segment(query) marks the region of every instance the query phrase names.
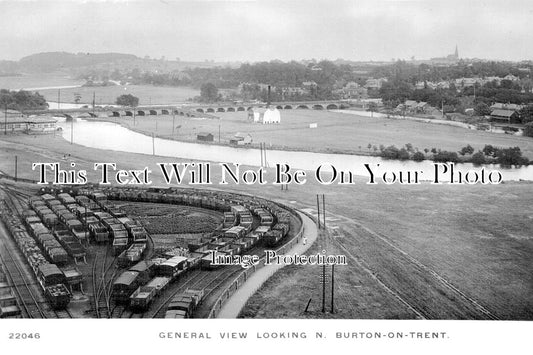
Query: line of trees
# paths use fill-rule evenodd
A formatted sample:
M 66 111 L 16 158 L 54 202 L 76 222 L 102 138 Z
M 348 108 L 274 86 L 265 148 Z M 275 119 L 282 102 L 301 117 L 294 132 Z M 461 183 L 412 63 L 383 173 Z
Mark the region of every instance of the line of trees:
M 48 105 L 45 98 L 37 92 L 32 92 L 20 90 L 21 91 L 12 91 L 4 89 L 0 89 L 0 108 L 3 109 L 5 108 L 19 111 L 31 109 L 44 109 L 48 107 Z

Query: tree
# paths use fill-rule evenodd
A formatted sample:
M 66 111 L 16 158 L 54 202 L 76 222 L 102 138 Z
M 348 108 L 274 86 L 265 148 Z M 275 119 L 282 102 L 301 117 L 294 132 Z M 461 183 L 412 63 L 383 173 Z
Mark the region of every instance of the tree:
M 202 102 L 213 103 L 211 102 L 216 102 L 218 98 L 218 89 L 213 83 L 209 82 L 207 83 L 202 84 L 200 92 L 200 98 Z
M 134 96 L 130 94 L 124 94 L 119 96 L 116 100 L 116 104 L 118 105 L 132 107 L 137 107 L 139 103 L 139 98 Z
M 505 149 L 498 149 L 496 153 L 494 154 L 496 158 L 496 162 L 504 166 L 515 166 L 528 165 L 529 161 L 528 159 L 522 156 L 522 153 L 519 147 L 513 147 Z
M 415 161 L 423 161 L 425 158 L 424 154 L 418 151 L 413 154 L 412 159 Z
M 484 153 L 481 151 L 479 151 L 472 155 L 471 162 L 476 165 L 481 165 L 486 163 L 486 159 Z
M 496 148 L 491 145 L 485 145 L 482 151 L 486 156 L 490 156 L 494 155 L 497 150 L 497 148 Z
M 526 124 L 530 122 L 533 122 L 533 104 L 529 104 L 521 109 L 519 112 L 519 116 L 521 117 L 522 123 Z
M 467 154 L 471 154 L 474 153 L 474 148 L 470 145 L 468 144 L 467 146 L 462 148 L 459 152 L 459 154 L 461 154 L 463 156 Z
M 480 102 L 474 107 L 474 111 L 477 116 L 487 116 L 491 114 L 491 110 L 489 106 L 485 103 L 484 102 Z

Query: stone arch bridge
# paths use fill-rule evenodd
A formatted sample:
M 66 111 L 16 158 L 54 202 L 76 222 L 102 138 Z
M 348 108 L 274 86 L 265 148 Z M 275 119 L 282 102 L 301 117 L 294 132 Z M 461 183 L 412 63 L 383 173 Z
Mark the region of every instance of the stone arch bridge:
M 58 116 L 63 116 L 69 119 L 76 117 L 98 118 L 111 117 L 128 117 L 168 115 L 176 115 L 190 117 L 199 117 L 216 118 L 216 113 L 233 112 L 244 112 L 256 107 L 264 107 L 264 104 L 241 103 L 243 104 L 192 105 L 174 106 L 153 106 L 149 107 L 145 106 L 133 108 L 112 108 L 108 107 L 92 109 L 90 108 L 42 110 L 25 111 L 24 113 L 29 115 L 34 114 L 52 114 Z M 350 107 L 348 103 L 339 101 L 303 101 L 301 102 L 274 102 L 270 105 L 280 110 L 304 109 L 315 110 L 326 110 L 345 109 Z

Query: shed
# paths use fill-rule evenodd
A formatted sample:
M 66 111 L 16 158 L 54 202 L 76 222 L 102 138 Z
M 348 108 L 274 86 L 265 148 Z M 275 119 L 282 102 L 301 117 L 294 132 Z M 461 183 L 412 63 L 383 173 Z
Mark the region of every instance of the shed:
M 197 134 L 197 140 L 200 141 L 206 141 L 210 142 L 214 141 L 214 138 L 213 134 L 205 132 L 201 132 Z
M 230 144 L 237 145 L 248 145 L 252 143 L 252 137 L 250 134 L 246 134 L 238 132 L 238 134 L 237 132 L 231 140 L 230 138 Z

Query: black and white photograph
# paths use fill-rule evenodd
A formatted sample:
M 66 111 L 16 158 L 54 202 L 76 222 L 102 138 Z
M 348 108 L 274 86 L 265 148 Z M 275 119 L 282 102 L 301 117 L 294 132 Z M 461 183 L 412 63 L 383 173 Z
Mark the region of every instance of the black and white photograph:
M 403 1 L 121 0 L 24 1 L 0 0 L 0 345 L 12 349 L 41 349 L 42 344 L 60 344 L 62 331 L 95 335 L 79 353 L 99 351 L 98 332 L 118 346 L 135 338 L 145 346 L 150 342 L 175 350 L 184 342 L 192 346 L 238 343 L 244 350 L 253 340 L 267 348 L 289 343 L 294 352 L 316 343 L 316 350 L 338 345 L 367 353 L 386 343 L 389 351 L 459 351 L 458 340 L 476 342 L 485 353 L 524 348 L 513 341 L 533 332 L 533 1 Z

